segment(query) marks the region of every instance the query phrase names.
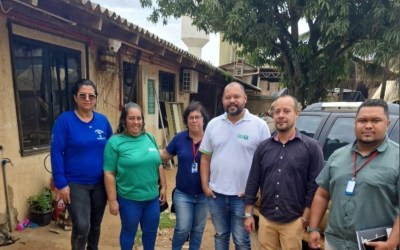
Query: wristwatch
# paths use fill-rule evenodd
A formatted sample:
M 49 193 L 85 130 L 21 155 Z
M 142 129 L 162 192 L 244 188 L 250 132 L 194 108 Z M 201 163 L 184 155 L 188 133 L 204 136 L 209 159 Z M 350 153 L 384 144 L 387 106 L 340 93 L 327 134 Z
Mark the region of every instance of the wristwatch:
M 244 212 L 244 216 L 243 217 L 247 219 L 248 218 L 252 217 L 254 215 L 252 213 Z
M 307 227 L 306 231 L 309 233 L 312 232 L 320 232 L 320 228 L 316 227 Z

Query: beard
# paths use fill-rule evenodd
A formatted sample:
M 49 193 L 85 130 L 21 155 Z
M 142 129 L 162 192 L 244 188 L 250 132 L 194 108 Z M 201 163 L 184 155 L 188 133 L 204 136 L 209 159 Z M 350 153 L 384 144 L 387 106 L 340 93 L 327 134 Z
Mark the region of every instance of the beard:
M 243 107 L 231 105 L 231 106 L 229 106 L 225 108 L 224 109 L 227 114 L 231 116 L 236 116 L 241 114 L 244 109 Z M 230 107 L 231 107 L 233 106 L 237 108 L 236 109 L 232 111 L 231 112 Z
M 276 130 L 280 132 L 286 132 L 290 130 L 290 128 L 286 126 L 287 127 L 276 127 L 275 125 Z
M 382 141 L 385 139 L 383 138 L 379 139 L 377 138 L 365 139 L 359 138 L 358 137 L 357 142 L 365 145 L 374 145 L 382 143 Z
M 294 126 L 294 124 L 286 123 L 281 124 L 283 125 L 277 125 L 279 124 L 275 123 L 275 129 L 280 132 L 286 132 L 291 130 Z

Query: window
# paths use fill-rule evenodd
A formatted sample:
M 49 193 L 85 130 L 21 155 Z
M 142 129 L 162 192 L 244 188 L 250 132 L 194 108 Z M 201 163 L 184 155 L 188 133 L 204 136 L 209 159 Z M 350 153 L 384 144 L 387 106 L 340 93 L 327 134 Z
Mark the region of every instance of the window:
M 342 117 L 336 119 L 333 124 L 329 132 L 324 144 L 323 149 L 324 159 L 327 160 L 333 152 L 337 149 L 354 142 L 355 138 L 354 129 L 354 117 L 350 117 L 346 118 Z
M 243 74 L 243 69 L 241 68 L 236 68 L 235 74 L 237 74 L 234 76 L 242 76 Z
M 159 76 L 159 98 L 160 102 L 171 102 L 175 101 L 175 75 L 173 74 L 160 71 Z
M 51 130 L 55 120 L 61 113 L 71 108 L 72 102 L 72 97 L 69 92 L 70 88 L 74 82 L 81 78 L 81 52 L 16 36 L 12 36 L 12 50 L 14 78 L 15 79 L 14 86 L 16 94 L 20 138 L 21 154 L 26 155 L 49 148 L 51 136 Z
M 159 121 L 159 128 L 162 128 L 162 124 L 164 127 L 168 127 L 168 125 L 166 117 L 165 102 L 174 102 L 175 100 L 175 75 L 170 73 L 160 71 L 159 76 L 159 98 L 160 108 L 163 119 Z
M 315 133 L 319 126 L 322 119 L 322 116 L 300 115 L 296 121 L 296 126 L 297 128 L 301 133 L 306 135 L 312 138 L 314 137 Z
M 137 85 L 138 79 L 135 64 L 127 62 L 123 62 L 123 95 L 124 93 L 123 99 L 123 103 L 133 102 L 137 103 Z
M 182 80 L 181 91 L 188 92 L 190 92 L 191 82 L 191 71 L 189 70 L 183 70 L 182 76 Z
M 184 92 L 197 93 L 198 91 L 198 72 L 193 70 L 184 69 L 183 71 L 182 69 L 182 81 L 180 90 Z

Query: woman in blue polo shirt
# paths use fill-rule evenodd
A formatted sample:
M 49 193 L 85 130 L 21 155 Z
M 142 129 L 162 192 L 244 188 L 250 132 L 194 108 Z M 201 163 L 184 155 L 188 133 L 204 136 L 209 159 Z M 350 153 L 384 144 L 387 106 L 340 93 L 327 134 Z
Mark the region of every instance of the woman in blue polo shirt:
M 202 190 L 200 175 L 200 162 L 201 154 L 199 147 L 203 137 L 205 126 L 208 121 L 208 116 L 203 106 L 198 102 L 191 102 L 183 113 L 183 120 L 188 129 L 175 135 L 175 136 L 165 149 L 161 150 L 161 159 L 168 160 L 176 155 L 178 158 L 178 167 L 176 179 L 176 187 L 172 197 L 175 209 L 176 217 L 176 223 L 172 243 L 172 250 L 180 250 L 190 234 L 189 250 L 200 249 L 202 237 L 208 214 L 208 206 L 207 199 Z
M 104 115 L 94 111 L 97 101 L 97 89 L 95 84 L 91 81 L 87 79 L 81 79 L 76 82 L 72 89 L 72 95 L 74 103 L 74 110 L 63 112 L 57 119 L 52 131 L 51 154 L 52 173 L 55 186 L 59 195 L 66 204 L 72 221 L 71 249 L 97 249 L 100 235 L 100 230 L 107 199 L 103 179 L 103 153 L 107 140 L 112 134 L 112 129 L 108 119 Z

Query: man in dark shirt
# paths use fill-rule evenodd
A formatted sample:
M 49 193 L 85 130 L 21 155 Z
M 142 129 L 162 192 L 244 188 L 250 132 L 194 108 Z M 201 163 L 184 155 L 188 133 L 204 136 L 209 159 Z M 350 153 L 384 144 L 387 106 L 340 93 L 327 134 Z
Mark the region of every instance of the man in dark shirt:
M 294 97 L 286 95 L 278 98 L 273 105 L 273 116 L 276 132 L 273 136 L 260 143 L 255 152 L 245 191 L 245 225 L 247 232 L 255 231 L 255 223 L 252 215 L 253 207 L 257 199 L 257 191 L 261 190 L 261 201 L 258 236 L 261 248 L 275 250 L 279 248 L 284 249 L 302 249 L 301 243 L 303 232 L 309 221 L 309 213 L 312 200 L 317 187 L 315 180 L 322 168 L 324 163 L 322 150 L 317 141 L 302 134 L 295 128 L 295 122 L 298 115 L 298 102 Z

